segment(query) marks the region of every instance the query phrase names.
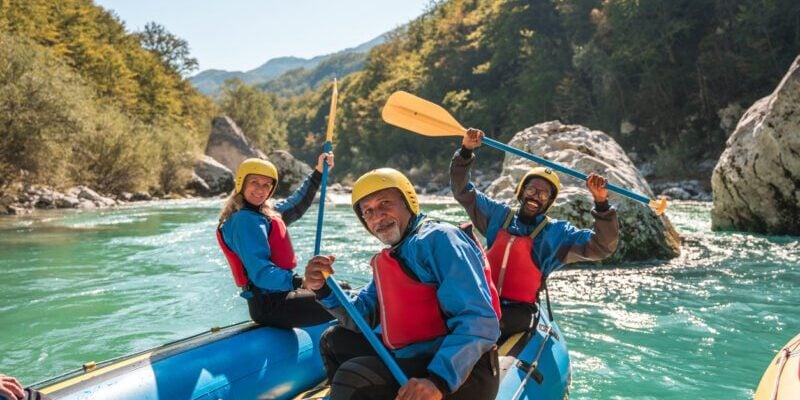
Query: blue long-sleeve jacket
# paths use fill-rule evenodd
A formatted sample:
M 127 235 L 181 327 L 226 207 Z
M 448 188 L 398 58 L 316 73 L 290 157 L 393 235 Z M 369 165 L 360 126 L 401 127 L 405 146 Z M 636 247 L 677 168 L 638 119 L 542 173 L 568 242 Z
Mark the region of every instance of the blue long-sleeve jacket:
M 245 207 L 231 215 L 223 224 L 221 228 L 224 241 L 240 258 L 251 282 L 262 291 L 270 293 L 290 291 L 294 289 L 292 271 L 281 269 L 271 261 L 271 251 L 268 241 L 268 234 L 271 228 L 269 220 L 257 210 L 249 207 Z M 310 206 L 321 183 L 322 174 L 315 169 L 291 196 L 277 203 L 274 208 L 280 215 L 287 226 L 301 217 Z
M 492 306 L 490 294 L 483 270 L 483 259 L 476 243 L 458 228 L 448 224 L 432 221 L 424 221 L 421 213 L 412 224 L 419 229 L 414 230 L 395 247 L 401 261 L 424 283 L 437 286 L 437 297 L 449 331 L 447 335 L 430 341 L 414 343 L 393 352 L 397 358 L 408 358 L 430 355 L 434 356 L 427 369 L 430 373 L 445 381 L 451 391 L 457 390 L 463 383 L 480 357 L 494 345 L 500 334 L 498 321 Z M 372 280 L 352 302 L 366 320 L 376 325 L 378 320 L 378 298 L 375 284 Z M 330 295 L 320 300 L 339 320 L 346 328 L 357 329 L 334 295 Z
M 619 238 L 619 226 L 616 209 L 605 204 L 595 206 L 591 212 L 595 219 L 594 229 L 579 229 L 567 221 L 554 219 L 537 235 L 534 241 L 531 257 L 543 274 L 547 275 L 569 263 L 600 260 L 609 256 L 615 251 Z M 455 153 L 450 166 L 451 189 L 455 198 L 465 209 L 476 229 L 486 237 L 487 248 L 491 247 L 512 208 L 508 205 L 490 198 L 475 188 L 469 180 L 469 169 L 475 157 L 471 152 L 462 150 Z M 545 215 L 538 215 L 532 224 L 523 223 L 516 212 L 507 228 L 510 234 L 518 236 L 530 235 Z

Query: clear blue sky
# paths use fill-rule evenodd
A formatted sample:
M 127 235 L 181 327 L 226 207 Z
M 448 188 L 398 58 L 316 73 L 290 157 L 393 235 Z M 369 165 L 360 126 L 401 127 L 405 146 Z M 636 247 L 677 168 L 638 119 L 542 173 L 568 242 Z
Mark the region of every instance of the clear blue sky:
M 154 21 L 166 27 L 168 31 L 188 41 L 192 56 L 198 59 L 200 70 L 215 69 L 248 71 L 257 67 L 272 58 L 284 56 L 311 57 L 330 53 L 356 46 L 409 21 L 422 14 L 431 0 L 195 0 L 95 0 L 96 4 L 113 11 L 124 21 L 128 32 L 141 30 L 147 22 Z

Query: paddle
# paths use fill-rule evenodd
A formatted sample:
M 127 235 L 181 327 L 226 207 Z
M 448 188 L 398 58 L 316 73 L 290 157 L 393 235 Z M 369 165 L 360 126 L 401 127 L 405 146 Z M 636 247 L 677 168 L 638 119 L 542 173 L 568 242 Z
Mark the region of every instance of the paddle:
M 369 325 L 364 319 L 332 276 L 326 276 L 326 281 L 334 294 L 346 310 L 367 340 L 382 360 L 386 365 L 401 387 L 405 385 L 408 379 L 392 357 L 383 345 L 372 331 Z M 320 193 L 320 200 L 318 214 L 316 236 L 314 252 L 315 256 L 320 254 L 321 240 L 328 171 L 328 164 L 327 159 L 323 162 L 322 182 Z M 331 151 L 336 108 L 336 103 L 338 96 L 337 83 L 334 79 L 333 91 L 326 135 L 326 141 L 324 147 L 326 153 Z
M 322 182 L 320 192 L 320 200 L 318 212 L 317 226 L 315 242 L 314 255 L 319 255 L 320 251 L 322 230 L 324 213 L 324 205 L 325 201 L 329 167 L 327 159 L 323 160 Z M 338 97 L 337 81 L 335 80 L 334 81 L 330 108 L 326 136 L 326 140 L 324 146 L 324 152 L 329 153 L 332 149 L 332 140 L 335 120 L 336 104 Z
M 450 114 L 443 108 L 436 104 L 403 91 L 397 91 L 390 96 L 382 111 L 382 116 L 385 122 L 425 136 L 441 137 L 448 136 L 464 136 L 466 129 Z M 521 150 L 484 136 L 482 141 L 490 146 L 538 163 L 586 182 L 588 175 Z M 607 182 L 606 187 L 612 191 L 634 200 L 641 202 L 651 207 L 657 215 L 663 214 L 667 208 L 666 197 L 656 200 L 613 184 Z

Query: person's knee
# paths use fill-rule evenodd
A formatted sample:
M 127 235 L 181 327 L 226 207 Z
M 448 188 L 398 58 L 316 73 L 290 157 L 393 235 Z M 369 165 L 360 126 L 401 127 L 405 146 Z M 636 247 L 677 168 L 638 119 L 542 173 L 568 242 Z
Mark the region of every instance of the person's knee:
M 286 329 L 292 327 L 291 324 L 287 323 L 288 321 L 281 320 L 259 310 L 252 310 L 251 308 L 250 316 L 252 320 L 256 323 L 260 325 L 273 327 Z
M 334 377 L 332 384 L 338 386 L 345 386 L 357 388 L 361 388 L 371 386 L 381 385 L 386 383 L 385 379 L 380 374 L 376 372 L 375 367 L 363 362 L 364 357 L 350 360 L 344 363 Z
M 324 331 L 321 337 L 320 342 L 320 349 L 323 355 L 331 353 L 334 347 L 335 338 L 338 334 L 336 331 L 339 326 L 331 326 Z
M 348 339 L 356 334 L 338 325 L 334 325 L 326 329 L 323 333 L 320 340 L 320 351 L 324 362 L 335 362 L 340 363 L 346 360 L 347 356 L 342 356 L 349 353 L 348 347 L 352 345 Z
M 386 376 L 386 372 L 380 365 L 375 363 L 375 357 L 359 357 L 354 359 L 349 360 L 340 366 L 333 378 L 331 382 L 331 400 L 348 399 L 370 399 L 389 398 L 396 392 L 398 388 L 391 376 Z M 380 364 L 380 359 L 376 361 Z
M 260 296 L 248 300 L 248 308 L 249 314 L 252 320 L 258 324 L 263 325 L 272 325 L 271 322 L 274 322 L 269 318 L 269 314 L 265 308 L 263 298 Z

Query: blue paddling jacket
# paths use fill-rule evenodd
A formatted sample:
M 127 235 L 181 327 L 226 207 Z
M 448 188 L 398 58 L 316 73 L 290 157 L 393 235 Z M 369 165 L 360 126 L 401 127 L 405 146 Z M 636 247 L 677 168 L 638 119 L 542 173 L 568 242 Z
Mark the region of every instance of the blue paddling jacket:
M 420 213 L 413 222 L 411 232 L 393 249 L 401 262 L 413 272 L 420 282 L 438 287 L 436 293 L 449 333 L 432 340 L 414 343 L 393 351 L 395 358 L 406 358 L 432 356 L 428 369 L 433 378 L 445 382 L 451 392 L 457 390 L 464 382 L 481 356 L 492 348 L 501 334 L 483 269 L 483 258 L 479 247 L 468 235 L 455 226 L 431 220 L 423 222 L 424 214 Z M 352 301 L 358 311 L 374 327 L 379 326 L 378 299 L 376 285 L 373 279 Z M 326 308 L 339 319 L 340 325 L 357 332 L 356 326 L 327 286 L 317 291 L 317 297 Z
M 607 201 L 601 204 L 596 204 L 591 213 L 595 219 L 594 229 L 579 229 L 567 221 L 552 219 L 536 237 L 534 241 L 531 257 L 545 276 L 569 263 L 600 260 L 609 256 L 616 250 L 619 238 L 619 225 L 616 209 L 608 205 Z M 485 236 L 488 249 L 492 246 L 507 217 L 513 210 L 509 205 L 492 199 L 477 189 L 469 179 L 469 169 L 475 157 L 472 152 L 463 148 L 455 153 L 450 166 L 451 189 L 455 198 L 465 209 L 476 229 Z M 510 234 L 517 236 L 526 236 L 531 234 L 535 228 L 545 217 L 544 213 L 537 216 L 531 224 L 521 222 L 518 211 L 512 218 L 507 229 Z
M 272 254 L 268 241 L 268 233 L 271 227 L 270 222 L 265 215 L 251 205 L 246 203 L 245 207 L 234 213 L 225 221 L 221 227 L 223 238 L 228 247 L 238 255 L 244 266 L 248 277 L 253 284 L 263 292 L 270 293 L 291 291 L 295 289 L 294 274 L 291 270 L 281 269 L 270 260 Z M 275 204 L 274 210 L 279 213 L 287 226 L 302 217 L 312 203 L 315 195 L 321 183 L 322 174 L 315 169 L 291 196 Z

